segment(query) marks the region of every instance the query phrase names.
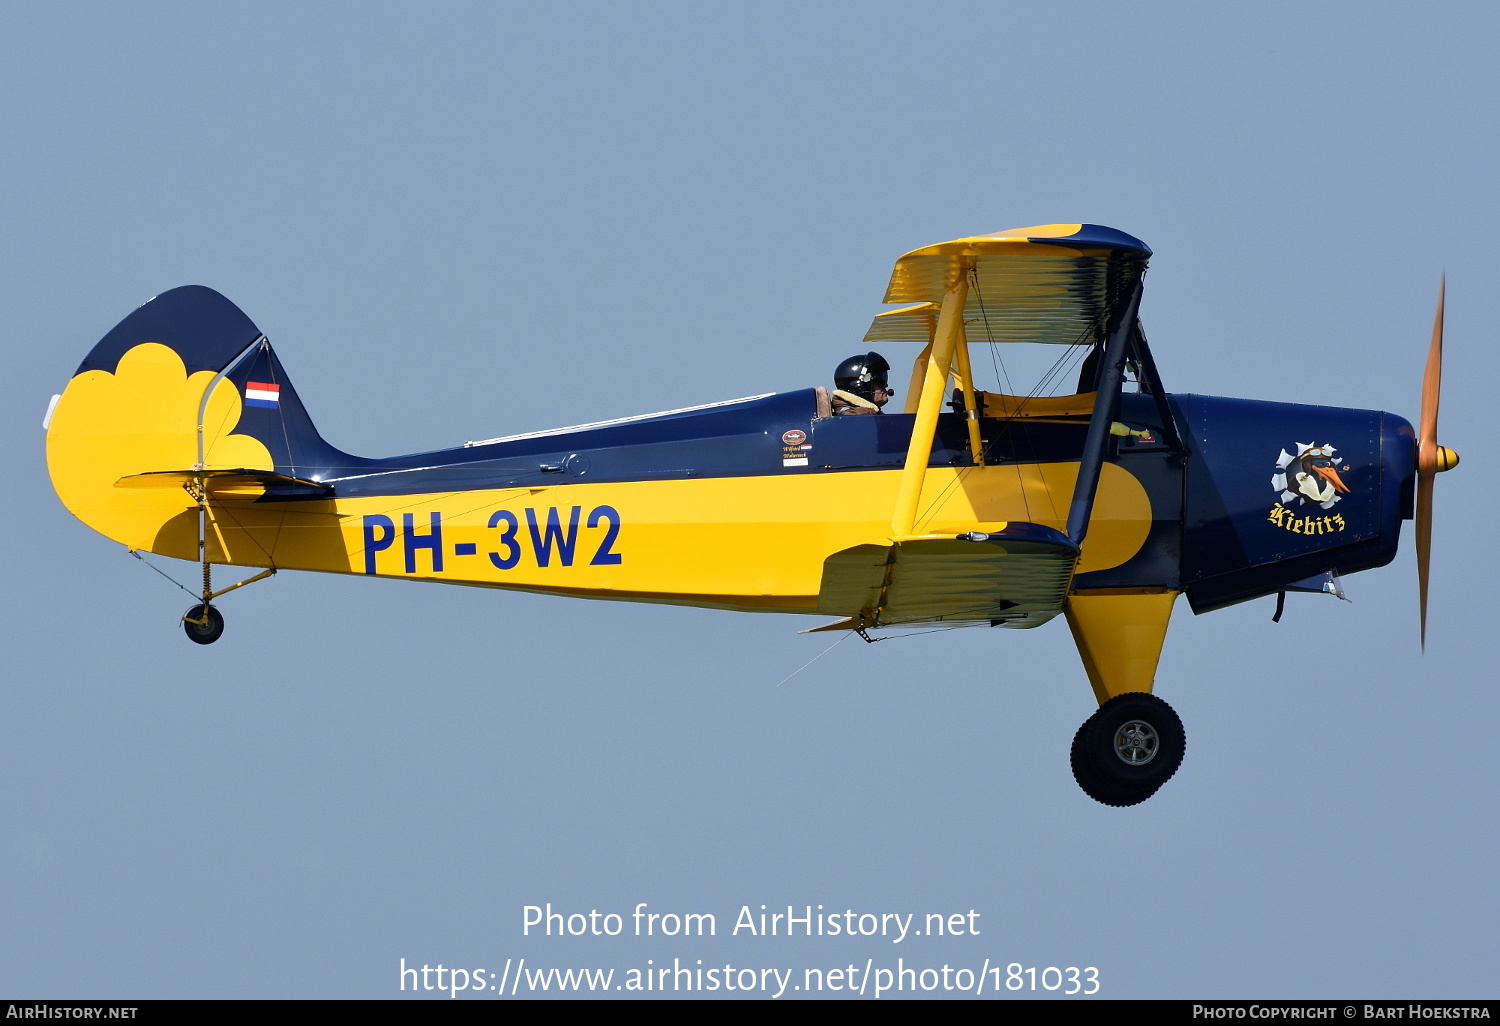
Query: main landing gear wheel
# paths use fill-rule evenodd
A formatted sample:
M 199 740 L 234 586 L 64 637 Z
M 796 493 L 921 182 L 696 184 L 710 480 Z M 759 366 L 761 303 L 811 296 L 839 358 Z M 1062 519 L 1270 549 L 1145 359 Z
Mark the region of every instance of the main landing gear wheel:
M 1122 808 L 1141 803 L 1155 793 L 1178 769 L 1185 751 L 1185 735 L 1180 719 L 1167 703 L 1149 693 L 1129 693 L 1115 696 L 1080 726 L 1072 744 L 1071 763 L 1076 781 L 1086 793 L 1103 804 Z
M 191 607 L 184 615 L 182 620 L 185 633 L 190 640 L 201 645 L 212 644 L 220 638 L 224 630 L 224 617 L 212 604 L 203 603 Z

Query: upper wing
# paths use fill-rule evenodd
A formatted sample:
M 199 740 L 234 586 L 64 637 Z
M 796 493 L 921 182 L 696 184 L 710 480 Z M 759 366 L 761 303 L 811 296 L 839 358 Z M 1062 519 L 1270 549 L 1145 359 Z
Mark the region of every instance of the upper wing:
M 960 275 L 971 274 L 963 318 L 968 341 L 1090 344 L 1101 339 L 1111 315 L 1125 302 L 1152 252 L 1142 241 L 1115 229 L 1089 224 L 1036 226 L 959 239 L 910 251 L 896 262 L 884 302 L 918 305 L 876 316 L 865 341 L 929 341 L 940 301 Z

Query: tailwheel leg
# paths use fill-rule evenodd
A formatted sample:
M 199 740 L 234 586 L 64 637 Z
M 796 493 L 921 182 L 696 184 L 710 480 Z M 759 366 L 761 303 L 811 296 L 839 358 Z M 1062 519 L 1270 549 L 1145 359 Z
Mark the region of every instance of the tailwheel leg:
M 200 602 L 188 610 L 182 618 L 185 634 L 195 643 L 202 645 L 212 644 L 222 636 L 224 628 L 224 617 L 211 603 L 215 599 L 229 592 L 275 575 L 277 571 L 275 567 L 270 567 L 251 577 L 216 591 L 212 587 L 211 564 L 207 547 L 208 515 L 207 491 L 203 480 L 199 478 L 184 484 L 184 488 L 197 503 L 198 517 L 197 549 L 202 572 L 202 589 Z M 202 453 L 200 438 L 200 462 Z
M 222 636 L 224 629 L 224 617 L 210 602 L 214 595 L 211 578 L 211 564 L 207 561 L 204 540 L 205 533 L 202 523 L 200 505 L 200 527 L 199 550 L 202 561 L 202 603 L 189 609 L 182 619 L 184 629 L 188 638 L 196 644 L 205 645 L 212 644 Z
M 212 644 L 222 636 L 224 629 L 223 615 L 210 603 L 215 596 L 212 588 L 211 569 L 207 548 L 208 511 L 206 486 L 203 479 L 199 478 L 194 482 L 184 485 L 185 490 L 196 500 L 198 516 L 197 548 L 202 574 L 201 602 L 188 610 L 182 618 L 183 627 L 188 639 L 199 645 Z M 200 438 L 198 468 L 202 468 L 202 443 Z
M 211 604 L 212 600 L 237 589 L 268 578 L 276 574 L 276 568 L 269 568 L 249 578 L 216 591 L 212 590 L 209 564 L 203 564 L 204 588 L 202 601 L 189 609 L 182 619 L 185 631 L 190 639 L 199 644 L 211 644 L 223 634 L 224 622 L 222 614 Z
M 1179 717 L 1166 702 L 1146 692 L 1126 692 L 1104 703 L 1079 729 L 1072 743 L 1071 760 L 1074 777 L 1082 789 L 1097 801 L 1110 806 L 1123 807 L 1139 804 L 1154 794 L 1179 768 L 1185 752 L 1185 733 Z

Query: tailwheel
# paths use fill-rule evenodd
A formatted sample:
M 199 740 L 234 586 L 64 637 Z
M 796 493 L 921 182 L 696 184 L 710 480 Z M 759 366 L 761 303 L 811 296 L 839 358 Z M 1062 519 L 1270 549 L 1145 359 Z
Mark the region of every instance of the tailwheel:
M 222 636 L 224 629 L 224 617 L 214 606 L 205 602 L 191 607 L 182 618 L 183 627 L 188 638 L 196 644 L 205 645 L 212 644 Z
M 1146 692 L 1132 692 L 1115 696 L 1080 726 L 1072 744 L 1071 761 L 1075 779 L 1084 791 L 1102 804 L 1118 807 L 1137 805 L 1153 795 L 1178 769 L 1185 751 L 1185 735 L 1180 719 L 1167 703 Z

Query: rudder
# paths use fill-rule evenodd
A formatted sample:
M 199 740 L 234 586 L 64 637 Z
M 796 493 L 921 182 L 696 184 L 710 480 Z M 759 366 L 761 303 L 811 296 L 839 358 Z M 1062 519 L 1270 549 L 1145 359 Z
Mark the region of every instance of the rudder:
M 141 475 L 190 470 L 248 470 L 297 478 L 311 477 L 317 469 L 365 462 L 333 449 L 318 435 L 264 335 L 248 317 L 221 294 L 202 286 L 185 286 L 154 297 L 120 322 L 88 353 L 54 406 L 48 423 L 47 450 L 50 477 L 62 503 L 90 527 L 133 548 L 151 549 L 165 522 L 183 513 L 185 498 L 181 490 L 122 487 L 120 481 Z

